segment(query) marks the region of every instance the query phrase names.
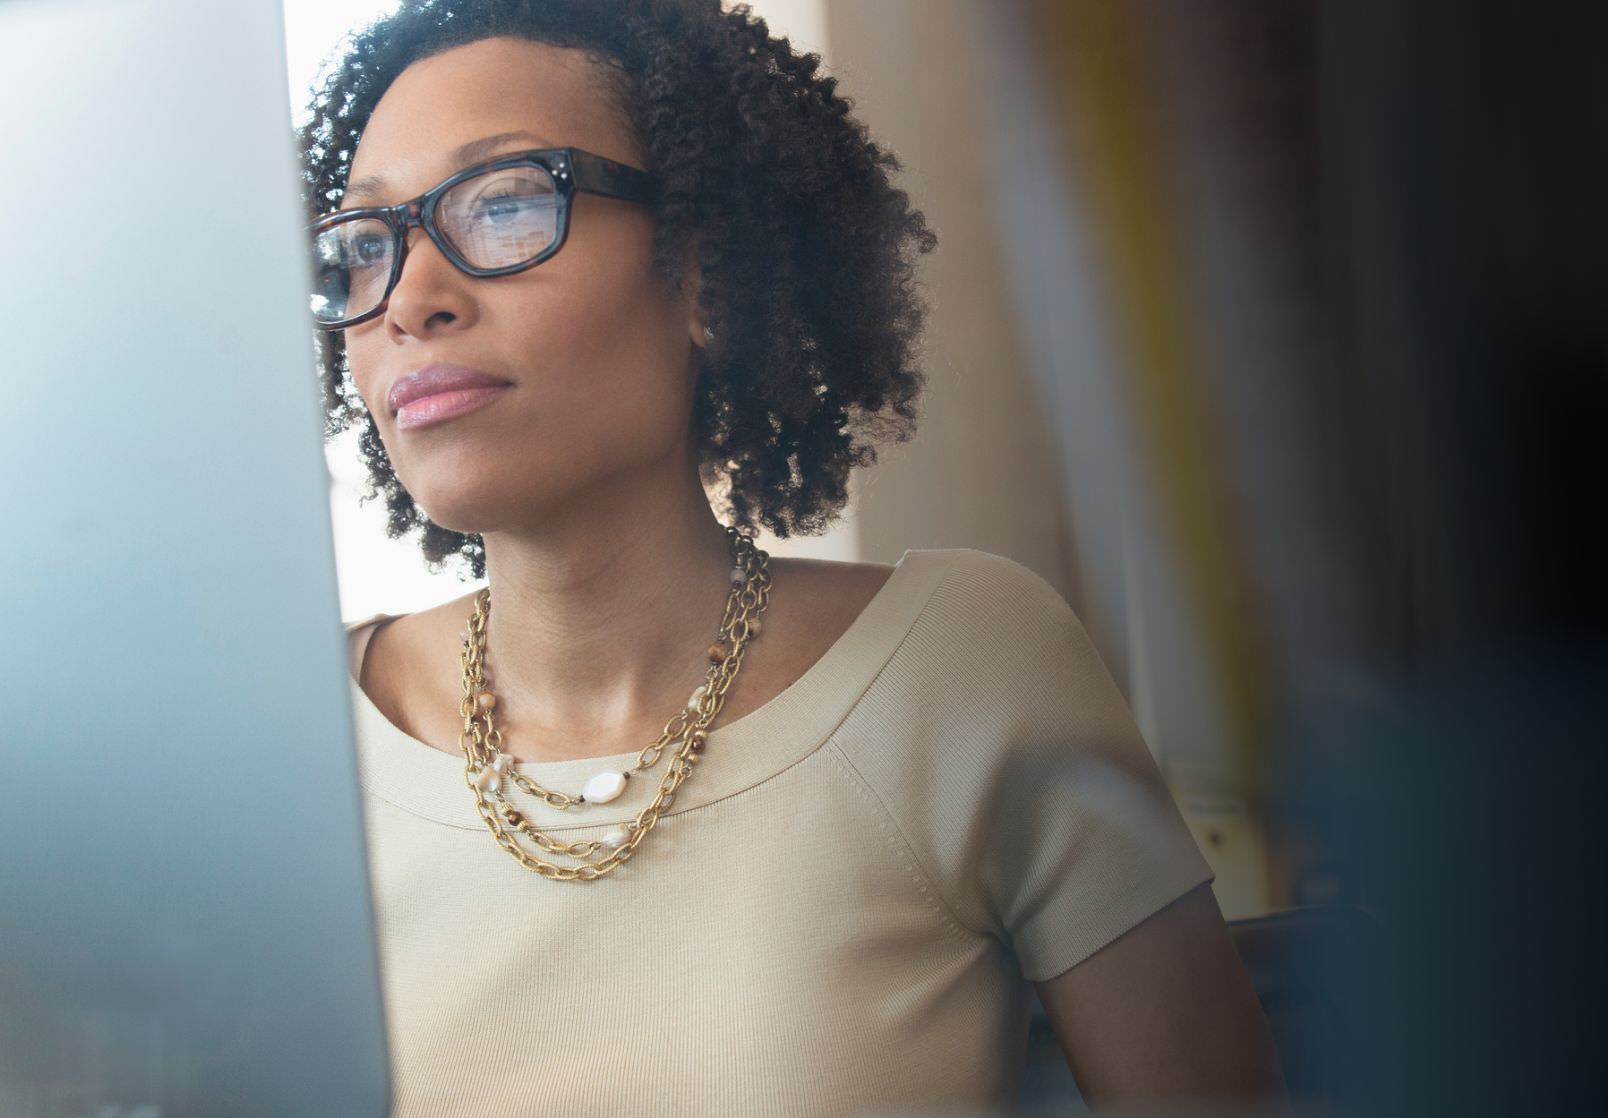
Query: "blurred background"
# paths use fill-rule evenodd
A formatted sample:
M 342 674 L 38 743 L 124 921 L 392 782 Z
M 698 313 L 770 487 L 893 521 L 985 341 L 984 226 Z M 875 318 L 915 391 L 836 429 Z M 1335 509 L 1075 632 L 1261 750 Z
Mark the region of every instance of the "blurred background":
M 1535 7 L 1412 0 L 989 0 L 754 0 L 774 33 L 820 55 L 873 134 L 905 163 L 901 182 L 941 238 L 922 275 L 931 297 L 925 411 L 916 439 L 858 478 L 849 515 L 825 537 L 765 542 L 772 552 L 895 562 L 906 548 L 973 547 L 1014 558 L 1048 579 L 1079 612 L 1122 688 L 1201 846 L 1276 1028 L 1297 1099 L 1399 1113 L 1528 1113 L 1580 1101 L 1603 992 L 1592 903 L 1602 780 L 1605 590 L 1597 528 L 1608 422 L 1604 185 L 1606 5 Z M 412 542 L 387 541 L 348 444 L 334 443 L 329 458 L 344 615 L 407 612 L 463 593 L 455 574 L 428 575 Z M 388 10 L 389 3 L 286 0 L 292 119 L 302 120 L 312 81 L 346 32 Z

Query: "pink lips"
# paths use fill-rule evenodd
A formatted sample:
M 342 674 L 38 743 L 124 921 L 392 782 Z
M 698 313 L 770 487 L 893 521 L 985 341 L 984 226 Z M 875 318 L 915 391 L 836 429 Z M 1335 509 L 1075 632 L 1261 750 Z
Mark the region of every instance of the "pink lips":
M 401 429 L 410 430 L 439 423 L 488 405 L 511 385 L 507 381 L 469 367 L 437 362 L 401 378 L 392 386 L 387 399 Z

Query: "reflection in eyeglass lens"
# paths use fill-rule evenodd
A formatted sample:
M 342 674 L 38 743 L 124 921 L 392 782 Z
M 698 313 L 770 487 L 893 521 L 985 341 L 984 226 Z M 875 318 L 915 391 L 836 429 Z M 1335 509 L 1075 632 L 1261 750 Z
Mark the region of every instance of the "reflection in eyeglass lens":
M 493 171 L 458 184 L 442 198 L 435 217 L 445 237 L 474 266 L 484 268 L 506 267 L 529 260 L 550 246 L 557 234 L 558 199 L 554 181 L 543 168 L 528 166 Z
M 525 166 L 487 172 L 459 183 L 441 197 L 434 216 L 442 236 L 471 266 L 483 269 L 505 268 L 528 262 L 546 251 L 557 238 L 559 198 L 553 179 L 543 167 Z M 383 220 L 360 217 L 317 232 L 313 245 L 314 271 L 310 307 L 318 321 L 335 322 L 367 313 L 383 300 L 396 249 L 395 233 Z
M 310 306 L 315 318 L 331 322 L 363 313 L 377 304 L 382 296 L 391 269 L 395 243 L 394 233 L 384 222 L 373 218 L 359 218 L 317 232 L 313 245 L 314 274 Z

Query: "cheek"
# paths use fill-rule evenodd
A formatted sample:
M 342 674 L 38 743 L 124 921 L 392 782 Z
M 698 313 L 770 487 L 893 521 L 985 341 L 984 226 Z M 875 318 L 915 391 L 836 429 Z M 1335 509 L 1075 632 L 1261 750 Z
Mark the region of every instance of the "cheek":
M 378 375 L 376 363 L 369 358 L 370 340 L 365 334 L 353 338 L 349 332 L 344 346 L 349 378 L 368 409 L 377 419 L 382 418 L 380 404 L 377 395 L 381 390 L 377 383 Z
M 610 285 L 578 283 L 544 304 L 539 315 L 527 309 L 522 324 L 521 367 L 570 420 L 582 426 L 631 432 L 639 438 L 678 429 L 690 404 L 691 350 L 679 309 L 660 287 L 653 276 Z M 509 307 L 508 314 L 518 314 L 518 307 Z

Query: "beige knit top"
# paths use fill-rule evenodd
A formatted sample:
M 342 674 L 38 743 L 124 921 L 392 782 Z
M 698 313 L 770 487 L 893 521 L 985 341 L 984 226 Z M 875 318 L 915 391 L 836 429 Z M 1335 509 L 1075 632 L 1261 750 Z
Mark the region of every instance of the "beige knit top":
M 498 847 L 477 815 L 460 760 L 403 734 L 351 683 L 397 1115 L 849 1115 L 1014 1105 L 1022 1075 L 1032 982 L 1060 975 L 1212 874 L 1169 795 L 1119 693 L 1071 609 L 1047 583 L 1013 561 L 973 550 L 909 551 L 857 620 L 805 674 L 764 706 L 711 732 L 704 759 L 634 858 L 600 881 L 564 884 L 537 877 Z M 538 826 L 569 839 L 592 838 L 636 815 L 658 783 L 639 776 L 616 802 L 566 813 L 534 803 L 526 813 Z M 573 791 L 600 769 L 628 767 L 636 755 L 519 765 L 542 785 Z M 376 617 L 350 625 L 355 674 Z

